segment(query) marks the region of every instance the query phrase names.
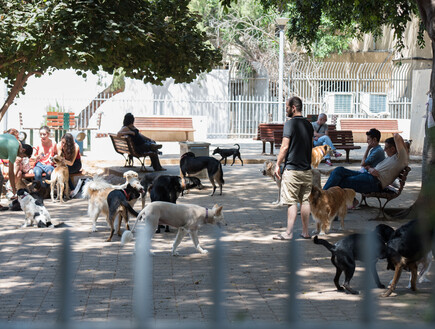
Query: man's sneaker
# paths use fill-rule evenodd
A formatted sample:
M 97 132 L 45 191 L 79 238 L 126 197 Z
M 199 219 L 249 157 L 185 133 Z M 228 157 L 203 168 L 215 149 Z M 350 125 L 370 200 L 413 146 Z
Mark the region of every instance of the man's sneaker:
M 325 161 L 328 166 L 332 166 L 332 161 L 331 163 L 330 159 L 326 159 Z
M 341 153 L 337 152 L 336 151 L 334 155 L 337 159 L 337 157 L 341 157 L 343 155 Z

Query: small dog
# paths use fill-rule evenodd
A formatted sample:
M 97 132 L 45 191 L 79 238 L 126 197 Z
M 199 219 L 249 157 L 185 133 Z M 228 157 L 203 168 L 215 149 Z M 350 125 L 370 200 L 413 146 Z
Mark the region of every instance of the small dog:
M 112 185 L 105 181 L 103 177 L 97 175 L 93 177 L 93 180 L 86 183 L 83 188 L 83 197 L 89 200 L 88 203 L 88 214 L 92 221 L 92 232 L 97 232 L 96 223 L 100 213 L 106 216 L 106 221 L 109 222 L 108 215 L 109 217 L 109 208 L 107 202 L 107 197 L 110 192 L 115 189 L 123 189 L 129 184 L 136 187 L 137 191 L 143 188 L 138 179 L 138 175 L 136 172 L 129 170 L 123 175 L 126 181 L 123 185 Z M 129 202 L 132 208 L 137 200 L 138 199 L 134 199 Z
M 128 184 L 126 188 L 121 190 L 119 189 L 112 190 L 107 197 L 107 202 L 109 209 L 108 223 L 111 229 L 109 237 L 106 241 L 110 242 L 112 238 L 115 231 L 115 220 L 118 216 L 117 234 L 121 237 L 120 229 L 123 218 L 126 225 L 126 229 L 129 230 L 128 219 L 128 211 L 136 217 L 139 215 L 132 207 L 129 203 L 129 201 L 138 199 L 143 190 L 142 186 L 138 189 L 129 184 Z
M 200 226 L 206 224 L 215 224 L 219 226 L 226 225 L 222 211 L 222 206 L 215 205 L 212 209 L 205 208 L 197 205 L 189 204 L 175 204 L 161 201 L 157 201 L 151 203 L 140 212 L 133 227 L 132 231 L 125 231 L 122 236 L 121 246 L 133 239 L 133 232 L 138 221 L 144 221 L 146 225 L 151 225 L 150 234 L 151 232 L 150 240 L 151 239 L 159 223 L 169 225 L 178 228 L 178 232 L 172 247 L 172 256 L 178 255 L 177 248 L 186 233 L 190 234 L 193 243 L 198 252 L 205 255 L 208 251 L 202 248 L 199 243 L 198 236 L 198 231 Z
M 347 207 L 351 207 L 356 194 L 354 190 L 346 188 L 343 189 L 337 186 L 332 187 L 327 190 L 323 190 L 318 187 L 313 185 L 311 193 L 309 197 L 309 201 L 311 208 L 311 213 L 317 225 L 317 231 L 313 232 L 316 234 L 323 235 L 329 232 L 332 222 L 337 215 L 340 219 L 340 227 L 342 231 L 344 228 L 344 218 L 347 213 Z
M 46 184 L 44 184 L 40 181 L 36 181 L 34 180 L 29 187 L 30 191 L 33 192 L 37 193 L 40 197 L 44 199 L 48 199 L 51 197 L 50 192 L 50 186 Z
M 350 287 L 350 281 L 354 274 L 356 265 L 355 260 L 363 261 L 363 253 L 361 248 L 365 238 L 365 235 L 361 234 L 351 234 L 332 245 L 328 241 L 321 239 L 316 235 L 313 240 L 315 244 L 320 244 L 324 246 L 332 253 L 331 262 L 336 268 L 336 274 L 334 278 L 334 283 L 338 291 L 346 291 L 352 294 L 358 294 L 360 293 Z M 376 268 L 376 264 L 377 260 L 384 257 L 386 248 L 386 243 L 390 238 L 394 232 L 394 229 L 389 226 L 384 224 L 379 224 L 374 231 L 374 241 L 376 241 L 376 249 L 374 257 L 371 261 L 373 262 L 372 267 L 373 271 L 372 274 L 378 288 L 384 289 L 385 287 L 380 281 Z M 345 275 L 345 280 L 343 286 L 340 285 L 339 280 L 343 271 Z
M 33 226 L 34 222 L 39 227 L 54 227 L 54 225 L 52 224 L 50 215 L 45 206 L 34 198 L 24 189 L 19 189 L 17 192 L 18 201 L 25 214 L 25 220 L 22 226 L 23 227 Z
M 429 227 L 424 228 L 422 223 L 416 220 L 411 220 L 411 221 L 403 225 L 396 230 L 391 238 L 387 243 L 386 257 L 388 264 L 387 269 L 393 270 L 395 271 L 394 276 L 389 288 L 382 296 L 387 298 L 394 291 L 403 269 L 411 271 L 411 290 L 416 291 L 417 275 L 418 265 L 427 258 L 428 253 L 431 251 L 432 246 L 433 228 Z
M 55 202 L 54 193 L 56 186 L 57 188 L 57 197 L 61 203 L 65 202 L 63 198 L 69 199 L 69 186 L 68 182 L 69 178 L 69 173 L 68 168 L 63 157 L 59 155 L 56 155 L 50 159 L 55 163 L 56 167 L 53 171 L 50 177 L 50 180 L 45 180 L 45 183 L 50 184 L 50 193 L 52 202 Z
M 17 194 L 19 190 L 23 190 L 26 192 L 35 199 L 36 204 L 44 206 L 43 198 L 36 192 L 28 192 L 30 191 L 26 189 L 28 188 L 20 188 L 22 189 L 18 189 L 17 192 Z M 21 211 L 22 209 L 18 198 L 14 200 L 13 200 L 9 206 L 9 210 L 14 211 Z M 24 192 L 19 192 L 22 193 Z
M 331 148 L 330 146 L 325 144 L 326 145 L 323 145 L 315 147 L 312 148 L 312 152 L 311 167 L 314 168 L 318 168 L 319 165 L 323 158 L 326 154 L 331 153 Z
M 239 144 L 235 144 L 233 145 L 238 147 L 237 149 L 233 148 L 229 149 L 221 149 L 218 147 L 213 151 L 213 155 L 217 154 L 221 155 L 221 159 L 219 161 L 225 160 L 224 162 L 224 166 L 226 165 L 227 161 L 227 157 L 232 156 L 233 156 L 233 161 L 231 165 L 231 167 L 234 163 L 237 156 L 241 162 L 241 163 L 243 167 L 243 161 L 241 157 L 240 150 L 240 146 Z
M 213 190 L 210 196 L 214 195 L 216 188 L 215 179 L 219 185 L 220 191 L 220 195 L 222 195 L 222 187 L 224 183 L 222 167 L 221 163 L 213 157 L 207 156 L 198 156 L 197 158 L 193 152 L 187 152 L 182 155 L 180 161 L 180 177 L 184 180 L 187 174 L 194 174 L 199 172 L 204 169 L 207 169 L 208 176 L 211 183 L 213 187 Z

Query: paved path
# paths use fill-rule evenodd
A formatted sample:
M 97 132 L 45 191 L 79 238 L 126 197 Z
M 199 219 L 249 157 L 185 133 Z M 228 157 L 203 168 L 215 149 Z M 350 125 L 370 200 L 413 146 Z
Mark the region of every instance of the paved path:
M 223 204 L 228 225 L 224 230 L 224 241 L 226 248 L 227 275 L 225 297 L 226 315 L 229 321 L 256 320 L 279 322 L 285 318 L 287 268 L 285 264 L 288 242 L 271 240 L 273 235 L 283 231 L 287 209 L 271 205 L 277 194 L 275 183 L 260 174 L 261 164 L 224 166 L 225 187 L 223 196 L 208 197 L 210 190 L 194 191 L 179 199 L 179 203 L 193 203 L 211 208 L 215 203 Z M 47 200 L 47 207 L 54 218 L 64 221 L 72 234 L 72 247 L 74 255 L 73 275 L 76 300 L 73 315 L 75 320 L 106 321 L 116 319 L 133 319 L 132 300 L 133 292 L 132 276 L 133 242 L 121 249 L 118 236 L 112 243 L 103 242 L 109 234 L 104 219 L 99 217 L 98 232 L 92 233 L 85 200 L 71 200 L 64 205 L 54 204 Z M 16 228 L 23 223 L 23 213 L 2 212 L 0 224 L 0 319 L 12 321 L 54 321 L 59 303 L 57 279 L 59 274 L 58 257 L 61 233 L 66 229 Z M 152 248 L 155 253 L 153 260 L 153 285 L 154 318 L 161 319 L 208 321 L 211 317 L 211 256 L 197 253 L 189 239 L 185 238 L 179 247 L 180 257 L 171 257 L 170 251 L 175 235 L 174 231 L 154 236 Z M 330 254 L 324 247 L 315 245 L 310 240 L 296 239 L 301 253 L 298 290 L 299 308 L 298 315 L 302 321 L 355 321 L 359 316 L 361 295 L 355 296 L 337 292 L 332 281 L 335 271 L 330 261 Z M 385 299 L 376 297 L 380 321 L 393 321 L 411 323 L 422 322 L 427 309 L 431 284 L 421 284 L 416 294 L 406 289 L 408 275 L 404 274 L 393 297 Z M 379 223 L 367 220 L 376 216 L 377 210 L 372 207 L 350 211 L 346 219 L 344 232 L 333 231 L 326 239 L 335 241 L 347 234 L 374 227 Z M 413 203 L 418 194 L 421 182 L 421 164 L 413 163 L 404 193 L 390 204 L 394 207 L 406 207 Z M 215 240 L 212 227 L 204 226 L 199 233 L 203 247 L 212 251 Z M 385 261 L 379 261 L 378 268 L 381 281 L 386 284 L 392 277 L 392 271 L 386 271 Z M 360 262 L 351 285 L 357 289 L 362 290 L 362 270 Z M 169 173 L 178 174 L 178 165 L 164 164 Z M 91 157 L 84 157 L 87 168 L 95 168 L 96 164 Z M 301 225 L 298 217 L 295 233 L 300 233 Z M 395 227 L 406 221 L 386 222 Z M 123 165 L 117 157 L 110 165 Z M 375 296 L 380 296 L 381 289 L 374 289 Z M 100 162 L 100 166 L 106 166 L 106 162 Z M 309 227 L 315 229 L 312 220 Z M 260 162 L 265 160 L 257 154 Z

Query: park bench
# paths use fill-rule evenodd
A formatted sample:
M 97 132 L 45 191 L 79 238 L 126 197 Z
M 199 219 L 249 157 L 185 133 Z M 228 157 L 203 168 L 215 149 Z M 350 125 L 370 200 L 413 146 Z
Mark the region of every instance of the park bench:
M 270 155 L 274 155 L 273 151 L 275 142 L 275 133 L 273 132 L 277 131 L 278 132 L 277 136 L 279 136 L 279 132 L 280 132 L 281 138 L 276 140 L 281 144 L 283 130 L 284 124 L 270 123 L 260 123 L 258 127 L 258 137 L 262 142 L 263 143 L 262 154 L 266 154 L 266 143 L 269 142 L 270 144 Z
M 365 203 L 365 206 L 368 206 L 366 199 L 370 197 L 376 197 L 379 203 L 379 213 L 376 219 L 389 219 L 384 210 L 387 203 L 392 200 L 398 197 L 401 193 L 405 185 L 408 174 L 411 170 L 410 166 L 406 166 L 399 174 L 397 178 L 399 184 L 395 186 L 390 185 L 382 191 L 380 192 L 362 193 L 362 195 L 360 204 Z M 383 207 L 380 199 L 386 199 Z
M 146 153 L 141 154 L 136 152 L 131 138 L 127 137 L 119 137 L 115 134 L 109 134 L 113 145 L 116 152 L 120 154 L 124 157 L 125 161 L 124 167 L 132 167 L 134 163 L 134 156 L 140 161 L 141 165 L 141 171 L 146 171 L 145 166 L 145 157 L 153 155 L 156 153 L 151 151 Z
M 392 119 L 340 119 L 340 130 L 351 130 L 353 133 L 355 142 L 365 143 L 367 139 L 366 132 L 373 128 L 378 129 L 381 133 L 381 141 L 379 142 L 384 142 L 386 138 L 393 137 L 394 133 L 401 133 L 398 127 L 398 120 Z
M 328 129 L 328 135 L 330 138 L 335 148 L 338 149 L 344 150 L 346 153 L 346 162 L 350 163 L 349 158 L 349 154 L 351 150 L 359 149 L 362 147 L 354 145 L 353 135 L 352 131 L 346 130 L 333 130 L 329 131 Z
M 47 120 L 47 126 L 54 129 L 63 129 L 67 130 L 73 128 L 75 128 L 75 116 L 73 112 L 47 112 L 46 118 Z
M 147 137 L 157 141 L 194 141 L 194 136 L 193 121 L 191 117 L 168 117 L 156 116 L 154 117 L 135 117 L 134 125 L 141 133 Z

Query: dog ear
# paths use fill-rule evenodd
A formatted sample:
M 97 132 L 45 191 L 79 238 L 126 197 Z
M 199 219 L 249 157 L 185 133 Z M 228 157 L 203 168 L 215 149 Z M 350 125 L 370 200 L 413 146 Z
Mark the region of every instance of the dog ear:
M 215 214 L 215 215 L 220 216 L 223 208 L 223 206 L 219 206 L 221 207 L 217 207 Z

